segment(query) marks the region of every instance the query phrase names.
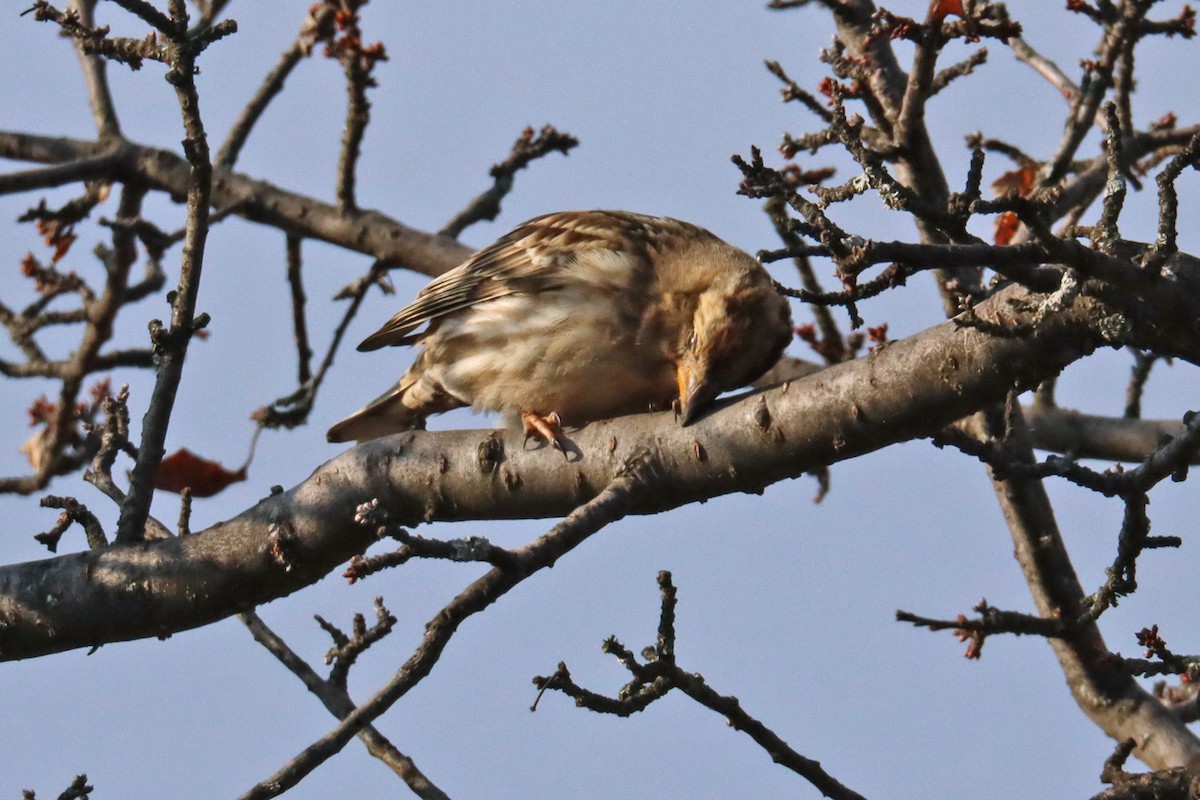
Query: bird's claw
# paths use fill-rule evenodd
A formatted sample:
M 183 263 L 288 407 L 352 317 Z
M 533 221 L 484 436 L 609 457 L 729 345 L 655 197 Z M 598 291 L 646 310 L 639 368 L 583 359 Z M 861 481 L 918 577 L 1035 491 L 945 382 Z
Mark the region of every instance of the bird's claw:
M 560 417 L 555 411 L 544 417 L 534 412 L 528 411 L 521 411 L 521 418 L 526 445 L 531 438 L 541 440 L 555 449 L 567 456 L 567 452 L 564 443 Z

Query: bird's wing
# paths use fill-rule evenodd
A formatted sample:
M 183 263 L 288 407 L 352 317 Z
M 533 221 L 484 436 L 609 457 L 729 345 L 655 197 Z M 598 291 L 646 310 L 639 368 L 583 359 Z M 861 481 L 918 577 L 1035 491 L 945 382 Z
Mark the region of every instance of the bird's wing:
M 520 293 L 535 293 L 556 289 L 572 279 L 570 265 L 590 251 L 628 252 L 631 265 L 646 262 L 642 256 L 646 250 L 655 248 L 686 224 L 627 212 L 584 211 L 553 213 L 530 220 L 489 246 L 475 253 L 468 261 L 436 278 L 421 291 L 415 300 L 359 345 L 360 352 L 392 345 L 410 344 L 420 337 L 410 333 L 422 324 L 492 299 Z

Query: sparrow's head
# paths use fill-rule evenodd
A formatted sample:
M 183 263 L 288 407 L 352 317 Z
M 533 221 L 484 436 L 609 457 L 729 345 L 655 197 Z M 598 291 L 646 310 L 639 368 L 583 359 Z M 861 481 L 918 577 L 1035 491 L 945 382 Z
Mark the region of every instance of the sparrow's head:
M 687 340 L 677 364 L 677 374 L 682 424 L 688 425 L 723 392 L 749 384 L 775 365 L 792 337 L 790 310 L 786 300 L 776 292 L 765 272 L 758 266 L 758 271 L 742 276 L 735 286 L 713 286 L 699 295 Z

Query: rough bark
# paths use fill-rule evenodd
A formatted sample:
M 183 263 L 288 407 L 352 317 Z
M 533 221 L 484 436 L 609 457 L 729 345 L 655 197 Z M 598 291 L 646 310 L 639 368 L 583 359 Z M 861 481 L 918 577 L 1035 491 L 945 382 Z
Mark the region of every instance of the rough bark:
M 356 505 L 377 497 L 390 522 L 409 526 L 425 521 L 562 516 L 593 496 L 635 455 L 651 452 L 656 490 L 639 498 L 631 513 L 650 514 L 732 492 L 755 492 L 778 481 L 898 442 L 926 436 L 981 407 L 1003 398 L 1014 386 L 1031 386 L 1092 351 L 1114 325 L 1109 309 L 1085 297 L 1023 336 L 1000 336 L 951 321 L 889 345 L 868 356 L 722 406 L 693 426 L 681 428 L 668 413 L 631 416 L 567 432 L 576 446 L 567 465 L 554 450 L 523 450 L 519 433 L 479 431 L 413 432 L 361 445 L 328 462 L 296 488 L 267 499 L 233 519 L 185 538 L 104 549 L 0 568 L 0 660 L 27 658 L 78 647 L 169 633 L 203 625 L 288 594 L 315 581 L 370 544 L 374 534 L 353 522 Z M 1021 288 L 1011 287 L 979 308 L 980 317 L 1020 324 L 1037 302 Z

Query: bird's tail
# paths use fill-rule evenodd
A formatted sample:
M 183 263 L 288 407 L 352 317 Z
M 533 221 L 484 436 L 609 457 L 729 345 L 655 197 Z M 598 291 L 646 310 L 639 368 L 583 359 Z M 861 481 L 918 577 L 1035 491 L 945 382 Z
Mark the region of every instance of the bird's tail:
M 402 383 L 393 387 L 363 408 L 332 426 L 327 433 L 327 441 L 335 443 L 370 440 L 391 434 L 424 427 L 425 414 L 408 407 L 404 401 L 409 388 Z
M 448 393 L 435 381 L 426 376 L 418 363 L 397 384 L 363 408 L 331 427 L 327 433 L 327 440 L 332 443 L 369 440 L 396 433 L 425 427 L 425 419 L 430 414 L 460 407 L 465 404 Z

